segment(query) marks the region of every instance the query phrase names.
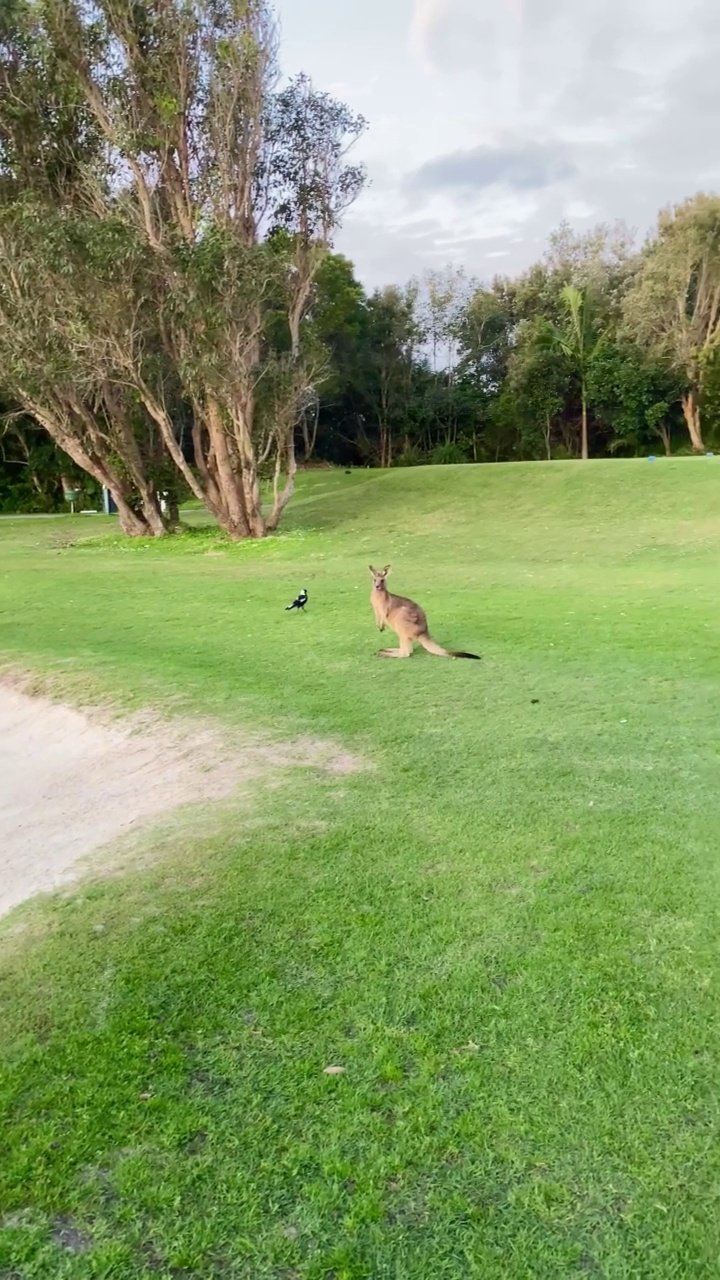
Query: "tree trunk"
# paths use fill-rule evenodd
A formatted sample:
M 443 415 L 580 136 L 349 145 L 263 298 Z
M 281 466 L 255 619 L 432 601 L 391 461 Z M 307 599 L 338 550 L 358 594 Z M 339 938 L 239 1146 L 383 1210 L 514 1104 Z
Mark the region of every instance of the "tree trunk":
M 258 459 L 253 439 L 252 431 L 255 418 L 255 400 L 252 372 L 247 370 L 247 379 L 234 397 L 232 407 L 228 411 L 232 425 L 232 442 L 237 469 L 236 480 L 250 537 L 263 538 L 268 534 L 263 515 L 258 469 Z
M 164 513 L 164 519 L 167 528 L 172 531 L 178 531 L 180 528 L 180 523 L 179 504 L 177 494 L 174 490 L 170 490 L 167 495 L 166 502 L 166 509 Z
M 290 500 L 294 492 L 297 467 L 294 436 L 294 432 L 290 431 L 287 442 L 287 468 L 284 488 L 280 491 L 280 482 L 282 471 L 282 454 L 279 448 L 277 453 L 273 485 L 273 506 L 266 523 L 266 531 L 273 532 L 277 530 L 282 513 Z
M 704 446 L 701 429 L 700 407 L 695 389 L 692 388 L 682 396 L 682 408 L 692 447 L 695 452 L 704 452 Z
M 224 531 L 233 539 L 248 538 L 251 532 L 245 508 L 243 490 L 237 478 L 220 409 L 215 401 L 208 400 L 206 421 L 215 470 L 215 480 L 219 494 L 219 504 L 214 513 Z
M 656 429 L 658 434 L 663 444 L 666 457 L 671 457 L 671 436 L 669 428 L 665 424 L 660 424 Z
M 247 518 L 251 537 L 262 538 L 267 537 L 267 527 L 263 516 L 260 485 L 255 465 L 246 462 L 242 470 L 242 480 Z
M 108 419 L 112 425 L 117 442 L 118 451 L 125 465 L 128 474 L 139 497 L 141 510 L 149 531 L 155 537 L 164 537 L 167 533 L 167 528 L 161 512 L 159 498 L 154 486 L 148 476 L 149 460 L 143 456 L 134 433 L 115 388 L 109 384 L 103 388 L 103 399 Z
M 168 530 L 160 508 L 158 497 L 151 484 L 145 484 L 139 489 L 139 493 L 142 512 L 149 531 L 153 537 L 161 537 L 166 536 Z
M 319 425 L 319 418 L 320 406 L 319 397 L 316 397 L 312 405 L 303 409 L 300 415 L 299 423 L 303 439 L 303 462 L 308 463 L 315 449 Z M 312 411 L 312 421 L 310 422 L 309 415 Z
M 315 441 L 311 442 L 306 415 L 303 413 L 300 423 L 303 439 L 303 444 L 304 448 L 303 459 L 307 463 L 311 456 Z
M 552 460 L 551 443 L 551 435 L 552 425 L 550 412 L 546 413 L 546 422 L 544 434 L 547 458 L 548 462 Z
M 127 536 L 136 537 L 147 537 L 152 533 L 144 518 L 134 511 L 121 493 L 116 489 L 109 488 L 118 511 L 118 517 L 121 529 Z
M 582 398 L 582 413 L 581 436 L 581 454 L 582 460 L 589 460 L 588 427 L 587 397 L 584 385 L 581 392 Z
M 386 462 L 388 439 L 388 435 L 387 428 L 384 422 L 380 421 L 380 468 L 384 469 L 387 464 Z
M 120 527 L 126 535 L 136 537 L 149 536 L 151 531 L 145 518 L 132 509 L 126 484 L 104 460 L 91 455 L 56 413 L 34 402 L 30 396 L 24 396 L 23 400 L 28 410 L 62 450 L 83 470 L 109 491 L 117 508 Z

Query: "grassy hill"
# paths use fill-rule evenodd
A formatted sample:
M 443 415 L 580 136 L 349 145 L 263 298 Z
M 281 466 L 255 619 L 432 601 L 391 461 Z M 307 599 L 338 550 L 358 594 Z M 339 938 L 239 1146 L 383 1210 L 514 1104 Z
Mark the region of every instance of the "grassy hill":
M 284 742 L 299 734 L 330 738 L 368 766 L 344 777 L 290 772 L 280 788 L 259 785 L 254 802 L 175 822 L 152 835 L 145 866 L 24 908 L 0 924 L 0 1096 L 7 1119 L 0 1170 L 0 1277 L 401 1280 L 583 1276 L 715 1278 L 720 1247 L 720 1020 L 718 1015 L 720 868 L 720 459 L 308 473 L 279 538 L 231 547 L 196 513 L 194 534 L 168 544 L 127 544 L 104 518 L 0 520 L 0 659 L 38 672 L 57 692 L 204 716 Z M 410 662 L 381 662 L 369 602 L 368 562 L 393 564 L 390 588 L 421 601 L 439 642 L 483 654 L 483 663 L 451 663 L 419 652 Z M 304 585 L 311 599 L 304 617 L 283 608 Z

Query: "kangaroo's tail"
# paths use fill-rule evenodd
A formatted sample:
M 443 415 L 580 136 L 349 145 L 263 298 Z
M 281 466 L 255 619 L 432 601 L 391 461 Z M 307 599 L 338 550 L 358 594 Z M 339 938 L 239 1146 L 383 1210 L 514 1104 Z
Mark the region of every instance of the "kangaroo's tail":
M 428 652 L 437 656 L 441 656 L 453 658 L 462 658 L 467 659 L 480 660 L 480 656 L 462 651 L 449 651 L 439 645 L 435 642 L 427 635 L 417 636 L 418 643 Z

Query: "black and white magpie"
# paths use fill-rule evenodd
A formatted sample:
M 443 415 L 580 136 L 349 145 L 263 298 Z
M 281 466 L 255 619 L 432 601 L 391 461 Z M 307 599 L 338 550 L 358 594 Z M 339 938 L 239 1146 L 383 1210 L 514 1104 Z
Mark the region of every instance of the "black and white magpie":
M 301 591 L 294 601 L 288 606 L 287 605 L 285 611 L 298 610 L 304 610 L 308 600 L 308 594 L 306 589 L 302 589 Z

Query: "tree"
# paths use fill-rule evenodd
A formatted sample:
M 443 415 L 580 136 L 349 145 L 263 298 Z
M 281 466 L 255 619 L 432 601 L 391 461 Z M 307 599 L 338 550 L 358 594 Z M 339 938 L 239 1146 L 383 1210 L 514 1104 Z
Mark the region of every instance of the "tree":
M 720 437 L 720 350 L 716 350 L 706 363 L 703 373 L 703 392 L 701 410 L 703 417 L 703 439 L 709 446 L 717 448 Z
M 389 287 L 372 295 L 368 302 L 368 324 L 365 357 L 358 371 L 364 396 L 378 427 L 378 460 L 381 467 L 391 466 L 394 459 L 397 432 L 403 429 L 407 432 L 413 394 L 417 352 L 421 334 L 416 315 L 418 285 L 412 281 L 405 289 Z
M 720 345 L 720 197 L 700 194 L 660 214 L 656 235 L 645 246 L 634 283 L 625 301 L 626 330 L 640 344 L 684 378 L 682 409 L 692 447 L 697 452 L 704 450 L 701 422 L 701 404 L 705 374 L 710 361 Z
M 578 377 L 580 392 L 581 414 L 581 458 L 586 461 L 589 457 L 588 416 L 588 379 L 592 363 L 600 348 L 604 337 L 599 332 L 592 296 L 588 287 L 582 290 L 573 285 L 566 285 L 561 289 L 560 296 L 565 313 L 565 322 L 560 326 L 548 325 L 546 331 L 546 341 L 554 344 L 560 349 Z
M 159 491 L 173 487 L 174 476 L 158 432 L 133 387 L 123 377 L 118 352 L 118 336 L 126 331 L 131 341 L 144 342 L 146 363 L 156 362 L 158 338 L 149 302 L 137 303 L 138 281 L 132 241 L 129 245 L 122 224 L 66 217 L 42 205 L 20 201 L 0 211 L 0 350 L 4 378 L 13 395 L 73 461 L 113 494 L 125 533 L 163 535 L 170 522 L 160 509 Z
M 513 395 L 515 411 L 519 419 L 530 426 L 530 435 L 534 434 L 542 439 L 543 452 L 548 461 L 552 458 L 554 424 L 566 405 L 572 372 L 569 362 L 561 346 L 552 340 L 550 323 L 542 316 L 524 322 L 519 326 L 516 344 L 509 357 L 507 385 Z
M 458 328 L 458 342 L 460 365 L 464 376 L 470 378 L 486 393 L 491 393 L 499 388 L 505 378 L 516 327 L 511 286 L 509 282 L 497 279 L 490 288 L 478 287 L 469 299 L 459 319 Z
M 97 275 L 88 279 L 82 243 L 87 227 L 83 212 L 85 176 L 99 163 L 102 140 L 92 113 L 47 36 L 37 8 L 19 0 L 11 0 L 0 15 L 0 361 L 8 397 L 32 413 L 60 448 L 98 483 L 111 489 L 126 533 L 165 532 L 165 523 L 143 454 L 143 433 L 136 409 L 118 387 L 111 389 L 104 372 L 92 378 L 86 360 L 98 313 L 98 299 L 118 284 L 113 262 L 107 282 Z M 78 279 L 85 275 L 86 306 L 77 292 Z
M 458 357 L 457 381 L 469 426 L 469 443 L 473 460 L 478 461 L 482 451 L 479 440 L 480 425 L 489 423 L 491 405 L 500 393 L 507 377 L 508 364 L 513 347 L 517 325 L 514 310 L 513 284 L 509 281 L 496 278 L 489 287 L 477 287 L 467 300 L 458 319 L 457 330 Z M 499 435 L 495 433 L 495 439 L 491 449 L 491 456 L 497 456 Z M 508 414 L 500 416 L 505 423 Z
M 352 421 L 357 377 L 358 360 L 367 343 L 368 313 L 364 289 L 355 277 L 353 265 L 348 259 L 336 253 L 328 253 L 321 264 L 316 277 L 307 320 L 315 339 L 326 354 L 326 372 L 321 384 L 315 426 L 319 435 L 319 447 L 324 450 L 324 457 L 335 457 L 339 445 L 338 461 L 342 455 L 342 441 L 336 440 L 338 422 L 347 418 Z M 307 461 L 315 447 L 315 439 L 303 429 L 304 456 Z
M 129 398 L 155 430 L 184 481 L 232 537 L 261 536 L 276 526 L 295 486 L 295 426 L 322 371 L 304 340 L 303 326 L 316 274 L 341 217 L 365 180 L 361 169 L 346 163 L 346 151 L 365 123 L 301 76 L 278 93 L 275 21 L 265 0 L 100 0 L 91 12 L 78 0 L 43 0 L 42 46 L 50 49 L 102 139 L 102 165 L 80 166 L 82 214 L 61 207 L 82 258 L 91 239 L 96 249 L 94 271 L 75 271 L 53 321 L 73 360 L 73 379 L 87 389 L 81 406 L 86 432 L 101 388 L 101 430 L 112 420 L 107 391 Z M 192 412 L 192 465 L 179 442 L 172 408 L 179 398 Z M 273 509 L 265 519 L 259 481 L 267 468 L 273 477 Z M 95 322 L 75 341 L 77 318 L 93 309 Z M 278 315 L 285 317 L 282 341 L 276 341 Z M 59 257 L 58 276 L 67 275 L 67 257 Z M 77 435 L 75 418 L 64 425 Z M 27 404 L 37 414 L 47 406 Z
M 667 456 L 672 452 L 673 430 L 681 420 L 680 401 L 682 390 L 681 380 L 662 363 L 619 334 L 609 337 L 591 366 L 589 377 L 591 399 L 609 434 L 606 447 L 610 455 L 623 454 L 635 456 L 653 451 L 659 439 Z
M 550 236 L 549 245 L 542 264 L 551 288 L 572 285 L 583 291 L 589 290 L 597 301 L 602 298 L 607 306 L 618 308 L 629 279 L 633 258 L 634 233 L 620 221 L 611 226 L 601 223 L 582 234 L 575 232 L 568 222 L 563 222 Z

